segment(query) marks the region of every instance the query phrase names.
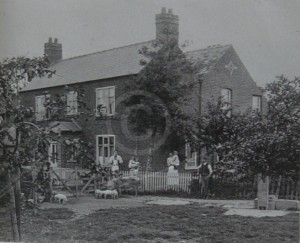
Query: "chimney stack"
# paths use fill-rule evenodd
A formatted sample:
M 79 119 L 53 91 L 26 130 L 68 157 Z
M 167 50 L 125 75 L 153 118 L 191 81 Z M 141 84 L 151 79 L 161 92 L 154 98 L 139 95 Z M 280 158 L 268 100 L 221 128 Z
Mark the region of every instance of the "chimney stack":
M 165 7 L 163 7 L 161 13 L 155 15 L 156 23 L 156 40 L 161 43 L 164 44 L 170 42 L 174 43 L 174 44 L 178 45 L 179 33 L 179 17 L 176 15 L 174 15 L 172 9 L 168 9 L 168 13 Z
M 53 42 L 51 37 L 50 37 L 47 43 L 44 44 L 44 54 L 46 55 L 49 60 L 51 64 L 59 61 L 62 60 L 62 44 L 58 43 L 58 39 L 56 37 L 54 40 L 54 42 Z

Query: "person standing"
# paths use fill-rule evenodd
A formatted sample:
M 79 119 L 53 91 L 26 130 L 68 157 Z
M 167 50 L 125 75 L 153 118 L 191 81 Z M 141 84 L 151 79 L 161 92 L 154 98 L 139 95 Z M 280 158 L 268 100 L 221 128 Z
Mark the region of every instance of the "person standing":
M 199 177 L 199 181 L 201 185 L 201 189 L 200 194 L 201 192 L 201 196 L 206 197 L 208 196 L 208 192 L 210 179 L 212 175 L 213 171 L 210 163 L 209 162 L 209 157 L 206 155 L 202 157 L 203 161 L 198 167 L 197 166 Z
M 119 173 L 119 168 L 120 164 L 124 163 L 123 162 L 122 157 L 119 155 L 118 155 L 117 151 L 114 151 L 113 157 L 112 155 L 109 160 L 109 164 L 111 164 L 111 170 L 112 174 L 114 177 L 118 177 Z
M 172 165 L 173 165 L 175 170 L 178 170 L 179 164 L 180 166 L 180 161 L 178 156 L 178 152 L 176 151 L 174 151 L 173 154 L 173 160 Z
M 169 153 L 169 157 L 167 158 L 167 162 L 168 170 L 170 170 L 170 166 L 172 166 L 173 158 L 173 154 L 171 153 Z
M 167 175 L 167 185 L 170 186 L 179 186 L 179 179 L 178 168 L 180 161 L 179 163 L 178 153 L 179 152 L 175 151 L 172 153 L 174 154 L 170 153 L 168 158 L 167 161 L 168 166 L 169 164 L 169 169 Z
M 130 161 L 129 162 L 128 166 L 130 170 L 130 176 L 138 176 L 138 171 L 140 162 L 137 161 L 137 157 L 136 159 L 134 156 L 132 156 Z

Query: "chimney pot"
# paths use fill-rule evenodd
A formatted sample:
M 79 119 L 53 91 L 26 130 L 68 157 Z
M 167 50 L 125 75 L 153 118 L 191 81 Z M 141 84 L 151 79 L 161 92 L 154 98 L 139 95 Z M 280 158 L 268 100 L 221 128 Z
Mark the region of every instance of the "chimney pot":
M 166 7 L 163 7 L 162 9 L 162 13 L 166 13 Z
M 163 44 L 170 43 L 172 42 L 173 44 L 178 45 L 179 33 L 179 17 L 176 15 L 174 15 L 172 9 L 168 9 L 168 13 L 166 13 L 166 9 L 164 6 L 161 13 L 157 14 L 156 14 L 155 18 L 156 22 L 156 39 L 159 43 Z
M 62 45 L 59 43 L 57 38 L 54 38 L 54 44 L 52 41 L 52 37 L 49 37 L 49 38 L 48 42 L 44 44 L 44 53 L 47 57 L 49 59 L 50 63 L 53 63 L 62 60 Z

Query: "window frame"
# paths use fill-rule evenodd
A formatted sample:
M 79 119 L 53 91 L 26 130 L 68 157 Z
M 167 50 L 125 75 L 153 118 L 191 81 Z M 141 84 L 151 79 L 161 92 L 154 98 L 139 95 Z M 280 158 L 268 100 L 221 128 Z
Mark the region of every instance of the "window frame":
M 191 170 L 196 169 L 198 165 L 197 162 L 198 156 L 198 152 L 196 151 L 191 152 L 191 148 L 189 143 L 185 143 L 185 155 L 187 164 L 186 162 L 185 165 L 185 170 Z M 191 163 L 194 162 L 194 165 L 190 165 L 187 163 Z M 194 161 L 191 161 L 192 160 Z
M 52 168 L 54 163 L 55 164 L 57 165 L 53 166 L 56 167 L 58 166 L 59 155 L 58 150 L 58 142 L 56 141 L 51 141 L 49 142 L 48 153 L 48 161 L 50 164 Z M 55 147 L 54 151 L 55 150 L 53 153 L 53 147 L 54 149 Z M 53 155 L 54 153 L 54 157 Z
M 221 106 L 221 110 L 229 110 L 228 115 L 230 118 L 231 114 L 231 110 L 228 109 L 232 109 L 232 101 L 233 93 L 232 89 L 228 88 L 222 88 L 221 91 L 221 96 L 222 100 L 224 103 L 222 107 Z M 227 93 L 225 97 L 223 94 L 223 91 L 227 91 L 229 95 L 230 96 L 227 97 Z M 229 99 L 227 99 L 228 97 L 229 97 Z
M 106 113 L 103 114 L 106 116 L 114 116 L 115 114 L 115 101 L 116 99 L 115 86 L 108 86 L 104 87 L 96 88 L 96 117 L 100 117 L 101 116 L 98 112 L 98 108 L 97 110 L 98 105 L 100 105 L 99 100 L 100 98 L 98 97 L 99 91 L 100 90 L 110 90 L 112 87 L 114 95 L 113 98 L 113 100 L 112 113 L 107 114 L 108 107 L 106 107 Z M 109 106 L 110 99 L 109 95 L 107 98 L 107 102 Z
M 116 135 L 110 134 L 102 134 L 100 135 L 96 135 L 96 160 L 98 164 L 108 165 L 109 158 L 112 156 L 114 151 L 115 151 L 116 143 Z M 108 157 L 100 156 L 104 158 L 103 159 L 102 164 L 100 160 L 99 138 L 102 137 L 102 155 L 104 152 L 104 147 L 107 147 L 108 149 Z M 113 148 L 110 148 L 110 138 L 112 138 L 113 137 L 114 144 L 113 142 Z M 108 143 L 105 143 L 104 145 L 104 138 L 108 138 Z
M 78 92 L 76 91 L 71 91 L 67 93 L 67 116 L 74 116 L 78 115 Z M 69 102 L 73 103 L 72 104 L 72 106 L 69 106 Z M 68 98 L 71 96 L 72 96 L 72 98 Z M 70 101 L 68 100 L 71 99 Z M 75 99 L 74 97 L 75 95 Z
M 35 96 L 35 117 L 36 121 L 43 121 L 51 119 L 47 116 L 47 110 L 45 106 L 44 105 L 45 101 L 46 103 L 46 99 L 50 99 L 50 94 L 45 94 L 47 95 L 41 95 Z M 39 112 L 38 111 L 38 104 L 37 100 L 42 98 L 42 102 L 41 107 L 43 107 L 43 111 Z
M 260 95 L 252 95 L 252 112 L 255 112 L 260 113 L 262 110 L 262 96 Z M 254 108 L 254 98 L 259 98 L 259 106 L 258 108 Z

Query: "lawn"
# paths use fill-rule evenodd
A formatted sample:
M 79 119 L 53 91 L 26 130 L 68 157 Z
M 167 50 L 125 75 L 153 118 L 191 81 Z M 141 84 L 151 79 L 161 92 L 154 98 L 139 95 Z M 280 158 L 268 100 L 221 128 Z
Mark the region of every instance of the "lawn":
M 296 212 L 280 217 L 271 217 L 257 218 L 237 216 L 226 216 L 222 214 L 227 210 L 217 207 L 202 207 L 197 203 L 188 205 L 178 206 L 149 205 L 144 207 L 121 209 L 111 209 L 99 210 L 89 215 L 77 220 L 69 220 L 73 216 L 73 212 L 61 208 L 41 210 L 34 218 L 31 211 L 26 211 L 23 218 L 22 230 L 23 232 L 22 241 L 51 242 L 82 242 L 86 241 L 99 242 L 184 242 L 292 242 L 298 242 L 299 216 Z M 7 240 L 7 232 L 4 227 L 0 227 L 0 240 Z

